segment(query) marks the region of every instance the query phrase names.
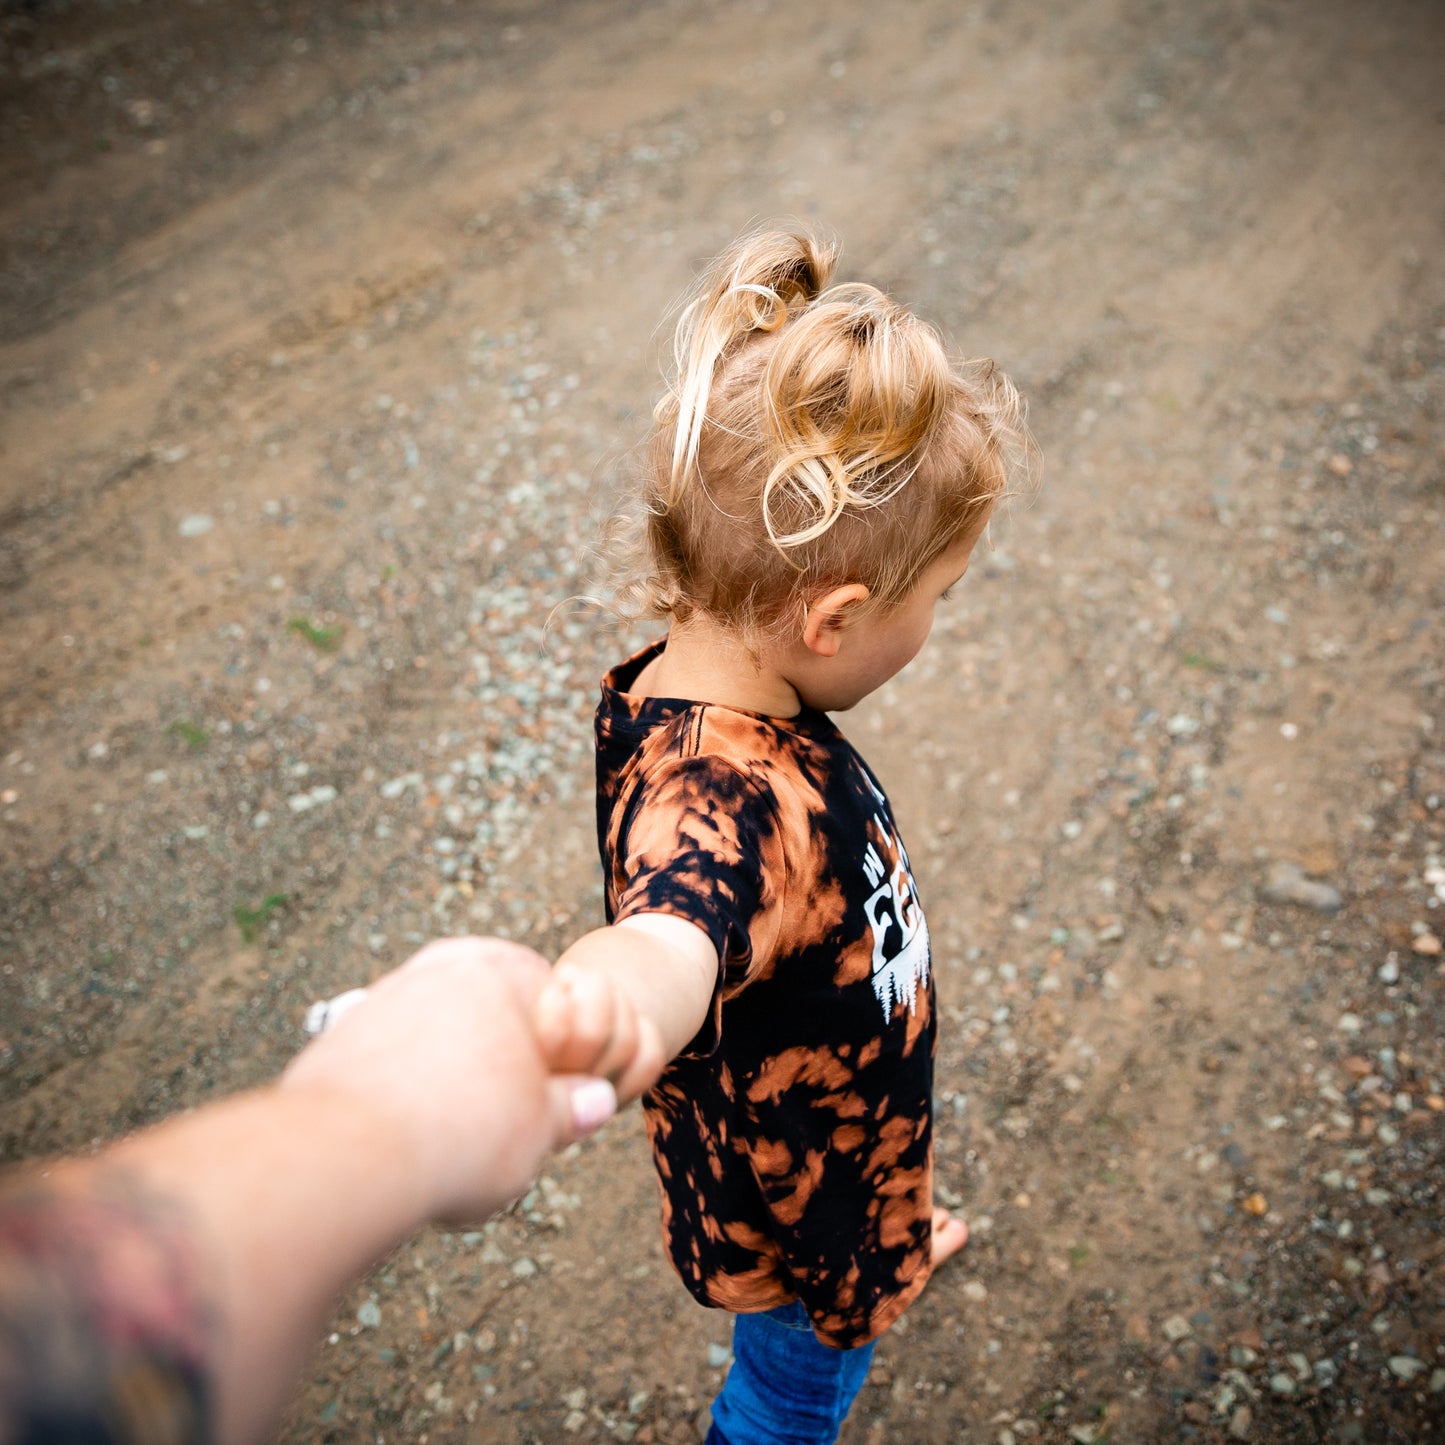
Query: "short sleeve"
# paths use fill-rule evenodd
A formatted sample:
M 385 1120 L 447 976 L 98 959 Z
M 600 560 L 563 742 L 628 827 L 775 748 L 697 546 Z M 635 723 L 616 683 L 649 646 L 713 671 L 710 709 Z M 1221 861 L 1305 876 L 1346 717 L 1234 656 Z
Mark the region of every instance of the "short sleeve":
M 717 757 L 675 758 L 647 772 L 625 804 L 610 853 L 612 860 L 612 922 L 640 913 L 662 913 L 680 917 L 702 929 L 714 944 L 721 964 L 708 1019 L 684 1052 L 691 1055 L 712 1053 L 720 1036 L 722 1000 L 739 992 L 769 964 L 780 934 L 786 883 L 786 860 L 775 803 L 766 782 Z

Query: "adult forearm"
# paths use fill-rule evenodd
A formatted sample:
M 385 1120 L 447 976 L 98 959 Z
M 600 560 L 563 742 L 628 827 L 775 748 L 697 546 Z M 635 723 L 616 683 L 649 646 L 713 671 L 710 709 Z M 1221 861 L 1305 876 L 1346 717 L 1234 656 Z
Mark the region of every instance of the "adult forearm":
M 273 1088 L 218 1104 L 145 1133 L 94 1156 L 12 1173 L 0 1198 L 0 1439 L 89 1440 L 104 1421 L 107 1439 L 247 1444 L 266 1438 L 339 1287 L 423 1220 L 427 1205 L 404 1169 L 387 1167 L 388 1130 L 372 1131 L 343 1101 L 314 1091 L 288 1096 Z
M 204 1287 L 211 1327 L 208 1359 L 219 1442 L 232 1445 L 263 1439 L 273 1424 L 341 1287 L 425 1221 L 430 1209 L 405 1149 L 405 1136 L 385 1120 L 361 1115 L 354 1099 L 319 1089 L 286 1090 L 273 1087 L 226 1102 L 117 1146 L 110 1160 L 170 1208 L 173 1220 L 191 1231 L 208 1274 Z

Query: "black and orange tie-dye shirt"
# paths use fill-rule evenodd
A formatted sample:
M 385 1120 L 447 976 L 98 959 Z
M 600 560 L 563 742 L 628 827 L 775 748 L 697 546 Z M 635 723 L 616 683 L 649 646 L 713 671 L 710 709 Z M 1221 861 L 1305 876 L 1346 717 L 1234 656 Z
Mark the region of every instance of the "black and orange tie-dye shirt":
M 709 1020 L 643 1101 L 662 1192 L 664 1235 L 674 1267 L 700 1303 L 750 1313 L 799 1298 L 823 1342 L 844 1349 L 875 1339 L 924 1288 L 931 1262 L 931 1094 L 935 1022 L 927 928 L 887 799 L 864 762 L 826 715 L 811 709 L 782 720 L 716 705 L 631 695 L 627 689 L 664 644 L 655 644 L 607 674 L 597 715 L 598 823 L 609 922 L 646 911 L 678 915 L 705 930 L 719 951 L 719 976 Z

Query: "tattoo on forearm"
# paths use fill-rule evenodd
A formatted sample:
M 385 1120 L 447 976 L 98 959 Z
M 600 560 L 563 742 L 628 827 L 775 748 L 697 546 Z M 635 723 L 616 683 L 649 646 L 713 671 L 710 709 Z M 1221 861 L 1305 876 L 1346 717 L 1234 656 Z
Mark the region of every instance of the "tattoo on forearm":
M 58 1185 L 33 1180 L 0 1194 L 0 1441 L 26 1445 L 186 1445 L 211 1439 L 211 1392 L 208 1367 L 213 1331 L 202 1300 L 200 1249 L 177 1208 L 147 1195 L 130 1180 L 115 1174 L 79 1176 Z

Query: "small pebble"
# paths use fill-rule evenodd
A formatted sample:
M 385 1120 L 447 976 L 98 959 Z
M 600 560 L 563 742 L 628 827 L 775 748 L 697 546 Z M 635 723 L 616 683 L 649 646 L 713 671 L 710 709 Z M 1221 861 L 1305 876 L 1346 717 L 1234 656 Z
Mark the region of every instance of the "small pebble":
M 1183 1316 L 1176 1314 L 1163 1321 L 1162 1330 L 1167 1339 L 1173 1343 L 1176 1343 L 1192 1334 L 1191 1326 Z
M 1293 1376 L 1280 1372 L 1271 1376 L 1269 1381 L 1271 1389 L 1277 1394 L 1289 1396 L 1295 1394 L 1297 1387 L 1297 1383 Z
M 381 1310 L 376 1300 L 367 1300 L 357 1309 L 357 1319 L 359 1324 L 366 1328 L 377 1328 L 381 1322 Z
M 1337 912 L 1342 905 L 1342 897 L 1338 890 L 1327 884 L 1308 878 L 1299 866 L 1285 860 L 1277 860 L 1271 866 L 1267 880 L 1260 890 L 1261 897 L 1267 902 L 1305 907 L 1320 912 Z
M 511 1273 L 518 1278 L 529 1278 L 535 1276 L 538 1272 L 538 1268 L 535 1262 L 526 1256 L 516 1260 L 511 1267 Z
M 709 1343 L 707 1347 L 707 1358 L 709 1367 L 713 1369 L 721 1369 L 728 1365 L 731 1358 L 731 1351 L 727 1346 L 716 1343 Z
M 178 525 L 178 531 L 181 538 L 192 539 L 204 535 L 214 528 L 214 518 L 204 514 L 191 514 L 181 519 Z
M 1388 1367 L 1395 1376 L 1405 1382 L 1411 1381 L 1426 1369 L 1425 1363 L 1416 1357 L 1402 1354 L 1389 1357 Z
M 322 784 L 305 793 L 290 796 L 287 800 L 289 808 L 296 813 L 302 813 L 335 800 L 338 792 L 334 786 Z

